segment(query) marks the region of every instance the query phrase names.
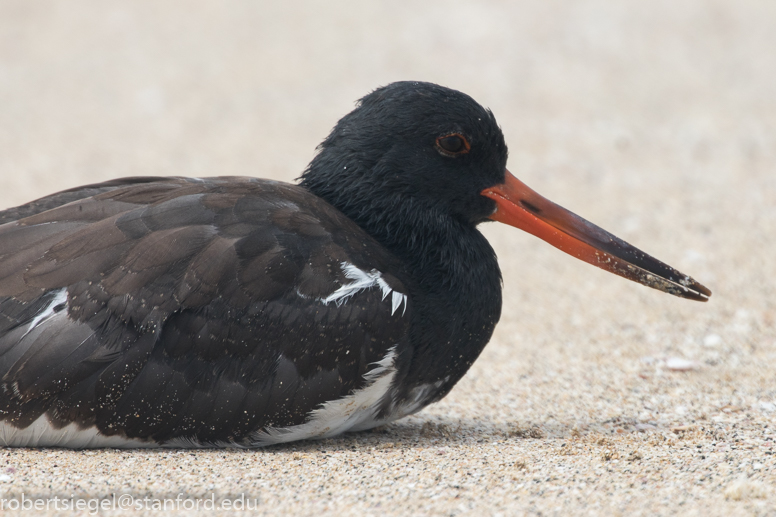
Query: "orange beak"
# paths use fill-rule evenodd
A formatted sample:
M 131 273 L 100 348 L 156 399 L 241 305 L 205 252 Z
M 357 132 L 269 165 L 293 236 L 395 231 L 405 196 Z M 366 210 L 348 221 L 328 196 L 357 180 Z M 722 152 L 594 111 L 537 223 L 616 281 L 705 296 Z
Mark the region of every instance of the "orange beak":
M 504 183 L 484 190 L 480 194 L 495 201 L 497 206 L 490 219 L 514 226 L 540 238 L 561 250 L 579 259 L 605 270 L 656 289 L 681 297 L 699 301 L 708 301 L 711 291 L 690 277 L 685 275 L 558 205 L 541 196 L 516 178 L 507 169 Z

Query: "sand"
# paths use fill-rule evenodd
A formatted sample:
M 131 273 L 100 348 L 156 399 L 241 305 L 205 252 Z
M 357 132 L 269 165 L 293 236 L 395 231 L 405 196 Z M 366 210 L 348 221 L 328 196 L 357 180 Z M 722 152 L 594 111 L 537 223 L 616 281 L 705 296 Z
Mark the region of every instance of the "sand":
M 132 509 L 164 504 L 184 515 L 198 497 L 201 511 L 210 512 L 209 503 L 248 507 L 245 513 L 303 515 L 776 515 L 776 285 L 776 4 L 767 1 L 521 2 L 248 2 L 31 2 L 17 0 L 0 3 L 0 207 L 11 206 L 57 190 L 127 175 L 248 175 L 293 180 L 313 156 L 315 146 L 361 94 L 400 78 L 429 80 L 465 91 L 493 110 L 506 133 L 512 172 L 541 193 L 698 279 L 715 293 L 706 305 L 671 297 L 594 269 L 515 229 L 492 224 L 483 228 L 498 252 L 504 278 L 504 313 L 495 335 L 477 363 L 446 399 L 411 417 L 375 431 L 257 451 L 86 451 L 5 449 L 0 452 L 0 499 L 11 516 L 16 505 L 49 503 L 47 514 L 56 514 L 54 495 L 110 515 L 123 515 L 112 495 L 134 497 Z

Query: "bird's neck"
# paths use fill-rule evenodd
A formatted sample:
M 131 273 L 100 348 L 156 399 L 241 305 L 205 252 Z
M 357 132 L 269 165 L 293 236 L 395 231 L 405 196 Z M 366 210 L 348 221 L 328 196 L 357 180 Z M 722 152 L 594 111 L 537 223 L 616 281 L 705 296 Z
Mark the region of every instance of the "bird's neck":
M 406 371 L 406 386 L 433 385 L 441 382 L 436 399 L 443 397 L 472 365 L 490 339 L 501 312 L 501 277 L 494 251 L 483 235 L 473 225 L 432 214 L 419 214 L 410 221 L 394 221 L 392 230 L 386 232 L 383 225 L 359 222 L 367 231 L 402 260 L 415 288 L 411 294 L 413 302 L 413 331 L 411 347 L 411 359 Z

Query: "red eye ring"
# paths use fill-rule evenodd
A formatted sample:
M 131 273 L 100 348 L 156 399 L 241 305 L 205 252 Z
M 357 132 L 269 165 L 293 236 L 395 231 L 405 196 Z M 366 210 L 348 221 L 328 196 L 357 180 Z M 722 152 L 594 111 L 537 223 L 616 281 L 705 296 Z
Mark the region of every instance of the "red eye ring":
M 468 153 L 470 151 L 471 147 L 467 139 L 459 133 L 450 133 L 437 138 L 435 142 L 436 149 L 443 155 L 453 157 L 459 155 Z

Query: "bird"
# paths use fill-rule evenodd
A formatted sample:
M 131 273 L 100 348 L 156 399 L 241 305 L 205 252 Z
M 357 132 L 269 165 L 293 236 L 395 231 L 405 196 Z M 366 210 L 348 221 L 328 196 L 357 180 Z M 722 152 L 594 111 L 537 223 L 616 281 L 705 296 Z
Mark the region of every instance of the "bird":
M 335 125 L 295 184 L 251 177 L 129 177 L 70 189 L 0 212 L 0 446 L 85 448 L 202 447 L 258 447 L 370 429 L 407 416 L 446 396 L 476 360 L 491 337 L 502 311 L 502 277 L 494 250 L 477 227 L 495 221 L 517 227 L 586 262 L 636 282 L 689 300 L 706 301 L 712 293 L 705 286 L 536 193 L 507 170 L 507 142 L 492 112 L 464 93 L 429 82 L 401 81 L 371 91 Z

